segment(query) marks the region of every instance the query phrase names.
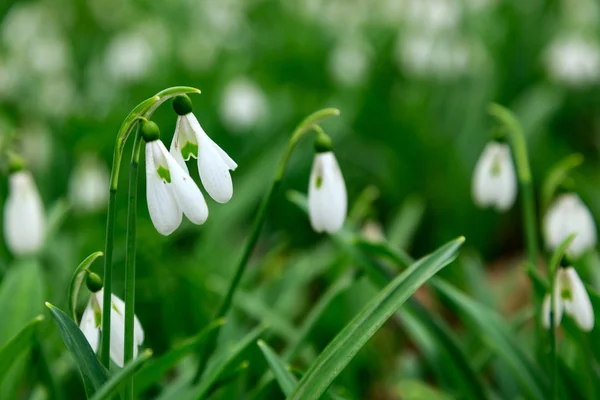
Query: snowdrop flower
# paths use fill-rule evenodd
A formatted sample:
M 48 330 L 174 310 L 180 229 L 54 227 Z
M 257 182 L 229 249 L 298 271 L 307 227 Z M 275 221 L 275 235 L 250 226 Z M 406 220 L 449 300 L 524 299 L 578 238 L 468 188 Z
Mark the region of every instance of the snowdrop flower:
M 103 312 L 103 294 L 102 283 L 98 275 L 92 273 L 88 275 L 87 281 L 88 287 L 92 292 L 89 302 L 83 314 L 79 327 L 90 345 L 95 352 L 99 350 L 102 314 Z M 111 294 L 110 356 L 114 363 L 120 367 L 124 366 L 125 307 L 125 302 L 113 294 Z M 138 347 L 142 345 L 144 340 L 144 332 L 138 318 L 134 315 L 134 336 L 133 357 L 136 358 L 138 354 Z
M 339 166 L 332 150 L 331 140 L 322 132 L 315 142 L 315 148 L 316 152 L 311 172 L 308 193 L 309 217 L 312 228 L 317 232 L 326 232 L 332 234 L 340 230 L 344 223 L 347 212 L 347 194 L 344 180 Z
M 76 210 L 86 213 L 102 210 L 106 206 L 108 199 L 109 172 L 106 166 L 94 156 L 90 155 L 86 155 L 81 160 L 76 167 L 70 179 L 69 186 L 69 196 L 73 205 Z
M 552 42 L 545 55 L 546 67 L 551 78 L 558 82 L 572 86 L 583 86 L 600 81 L 600 50 L 598 50 L 598 43 L 592 40 L 576 35 L 561 35 Z
M 233 131 L 242 132 L 250 129 L 254 127 L 266 113 L 267 103 L 265 96 L 261 89 L 253 81 L 243 78 L 238 78 L 228 84 L 224 90 L 222 98 L 220 111 L 223 122 Z
M 475 202 L 480 208 L 493 207 L 499 211 L 507 211 L 514 203 L 517 192 L 517 180 L 509 147 L 507 144 L 494 141 L 487 144 L 475 167 L 472 184 L 472 194 Z
M 576 236 L 567 250 L 567 254 L 575 259 L 591 248 L 595 247 L 597 240 L 596 228 L 594 220 L 589 210 L 577 195 L 573 193 L 567 193 L 559 196 L 550 206 L 544 218 L 544 232 L 547 247 L 551 250 L 555 250 L 569 236 L 575 232 Z
M 572 317 L 579 328 L 585 331 L 591 331 L 594 325 L 594 315 L 590 299 L 582 281 L 573 267 L 559 268 L 557 272 L 554 291 L 556 316 L 554 320 L 555 327 L 559 325 L 563 312 Z M 548 293 L 544 299 L 542 310 L 543 323 L 546 328 L 550 328 L 550 296 Z
M 30 255 L 39 251 L 44 245 L 46 224 L 43 206 L 39 193 L 32 176 L 29 171 L 23 170 L 22 165 L 15 171 L 9 174 L 9 189 L 4 208 L 4 235 L 7 246 L 12 253 L 19 256 Z
M 187 171 L 186 161 L 191 157 L 197 158 L 198 168 L 201 181 L 208 194 L 216 201 L 220 203 L 227 203 L 233 195 L 233 185 L 229 171 L 237 169 L 237 164 L 205 133 L 193 113 L 191 100 L 186 96 L 176 96 L 173 102 L 173 107 L 178 115 L 176 128 L 170 150 L 173 157 L 183 169 Z
M 196 224 L 203 224 L 208 216 L 208 208 L 203 196 L 195 182 L 166 149 L 164 145 L 159 139 L 159 130 L 157 124 L 147 120 L 142 127 L 142 134 L 145 141 L 147 192 L 147 199 L 150 216 L 153 223 L 158 232 L 166 236 L 178 228 L 182 220 L 182 214 L 185 214 L 190 221 Z

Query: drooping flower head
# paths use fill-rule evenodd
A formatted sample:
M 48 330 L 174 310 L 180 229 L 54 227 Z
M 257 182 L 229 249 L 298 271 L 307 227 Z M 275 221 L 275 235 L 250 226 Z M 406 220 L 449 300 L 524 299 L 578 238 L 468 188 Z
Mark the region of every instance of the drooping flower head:
M 187 171 L 186 161 L 193 157 L 197 159 L 199 175 L 205 189 L 214 200 L 220 203 L 227 203 L 233 196 L 233 186 L 230 172 L 236 169 L 237 165 L 204 131 L 192 111 L 192 103 L 188 96 L 183 95 L 174 97 L 173 107 L 178 115 L 175 133 L 172 141 L 170 150 L 171 154 L 183 169 Z
M 597 240 L 596 226 L 592 214 L 576 193 L 565 193 L 556 198 L 549 208 L 544 218 L 544 234 L 547 247 L 551 250 L 555 250 L 566 238 L 572 234 L 577 234 L 567 250 L 567 254 L 573 258 L 577 258 L 587 251 L 595 247 Z
M 480 208 L 492 207 L 499 211 L 506 211 L 513 205 L 516 198 L 517 190 L 517 181 L 510 150 L 508 144 L 497 141 L 493 141 L 487 144 L 475 167 L 472 185 L 472 194 L 475 202 Z
M 103 293 L 102 282 L 99 276 L 91 272 L 86 279 L 87 285 L 91 292 L 90 300 L 83 314 L 79 327 L 90 345 L 95 352 L 99 351 L 101 324 L 103 309 Z M 113 294 L 111 294 L 111 306 L 110 353 L 110 358 L 120 367 L 124 367 L 125 304 L 122 300 Z M 144 340 L 144 332 L 138 318 L 134 315 L 134 335 L 133 358 L 135 359 L 138 354 L 138 347 L 142 345 Z
M 332 149 L 332 144 L 330 139 L 321 130 L 315 142 L 315 150 L 316 152 L 312 167 L 308 191 L 309 215 L 311 226 L 317 232 L 326 232 L 332 234 L 340 230 L 344 223 L 347 212 L 347 194 L 344 179 Z
M 181 223 L 183 213 L 192 222 L 196 224 L 203 224 L 208 217 L 208 208 L 203 196 L 195 182 L 167 150 L 159 138 L 160 133 L 157 125 L 151 121 L 146 121 L 142 127 L 142 135 L 146 143 L 145 147 L 147 188 L 147 199 L 150 216 L 153 223 L 158 232 L 165 236 L 170 234 L 178 228 Z
M 44 246 L 46 225 L 43 204 L 31 173 L 24 168 L 24 163 L 16 157 L 11 163 L 9 174 L 8 194 L 4 208 L 4 235 L 7 246 L 12 253 L 18 256 L 23 256 L 37 253 Z
M 589 296 L 582 281 L 573 267 L 559 268 L 556 273 L 554 288 L 555 306 L 556 315 L 554 319 L 554 326 L 559 326 L 563 313 L 570 315 L 581 330 L 588 331 L 592 331 L 594 324 L 594 315 L 593 310 Z M 548 293 L 544 299 L 542 310 L 543 323 L 546 328 L 550 328 L 550 309 L 551 297 Z

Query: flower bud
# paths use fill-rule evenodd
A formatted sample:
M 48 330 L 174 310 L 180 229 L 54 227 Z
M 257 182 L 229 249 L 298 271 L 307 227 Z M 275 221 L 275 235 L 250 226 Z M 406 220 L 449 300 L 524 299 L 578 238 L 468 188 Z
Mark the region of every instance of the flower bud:
M 192 112 L 192 101 L 186 94 L 176 96 L 173 100 L 173 108 L 175 112 L 179 115 L 186 115 Z
M 333 146 L 331 138 L 322 131 L 318 133 L 314 143 L 314 148 L 317 153 L 323 153 L 330 152 L 333 150 Z
M 97 274 L 92 272 L 86 275 L 86 285 L 90 292 L 95 293 L 103 289 L 103 283 L 101 277 Z
M 152 121 L 144 121 L 142 125 L 141 132 L 142 138 L 143 136 L 144 141 L 148 143 L 159 139 L 160 137 L 160 131 L 157 125 L 157 124 Z

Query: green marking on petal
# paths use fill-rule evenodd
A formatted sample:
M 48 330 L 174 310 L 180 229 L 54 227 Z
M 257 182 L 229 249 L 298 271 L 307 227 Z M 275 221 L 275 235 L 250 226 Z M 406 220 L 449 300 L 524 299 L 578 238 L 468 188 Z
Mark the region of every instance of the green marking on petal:
M 101 325 L 101 315 L 100 310 L 94 310 L 94 319 L 95 327 L 100 327 Z
M 561 289 L 561 298 L 565 300 L 569 300 L 573 297 L 572 296 L 571 290 L 567 289 L 563 289 L 562 291 Z
M 171 183 L 171 179 L 170 172 L 169 170 L 165 168 L 162 165 L 158 167 L 157 172 L 160 177 L 165 181 L 169 183 Z
M 198 145 L 192 143 L 188 141 L 187 141 L 181 150 L 182 156 L 185 159 L 183 160 L 187 160 L 192 156 L 197 159 L 198 149 Z
M 316 188 L 320 188 L 323 182 L 323 180 L 322 176 L 318 175 L 316 179 Z
M 496 155 L 492 163 L 491 174 L 492 176 L 496 176 L 500 175 L 501 171 L 501 159 L 499 155 Z

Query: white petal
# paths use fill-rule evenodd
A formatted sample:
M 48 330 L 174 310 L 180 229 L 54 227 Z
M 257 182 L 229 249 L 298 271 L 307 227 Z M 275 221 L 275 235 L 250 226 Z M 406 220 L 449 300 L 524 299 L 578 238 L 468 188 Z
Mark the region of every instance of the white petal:
M 135 314 L 134 316 L 134 339 L 137 345 L 141 345 L 144 340 L 144 332 L 140 322 Z M 115 309 L 118 313 L 124 317 L 125 313 L 125 305 L 124 301 L 117 296 L 112 293 L 111 300 L 112 304 Z
M 472 194 L 475 202 L 478 206 L 483 208 L 493 206 L 499 211 L 504 211 L 508 209 L 513 205 L 516 198 L 517 190 L 517 180 L 513 164 L 509 146 L 505 144 L 494 142 L 490 142 L 486 146 L 475 167 L 472 185 Z
M 179 135 L 180 127 L 179 129 L 180 121 L 181 117 L 179 117 L 177 121 L 176 129 L 172 141 L 170 148 L 170 154 L 181 167 L 185 172 L 189 174 L 189 171 L 181 153 L 179 142 L 178 144 L 180 133 Z
M 185 116 L 191 128 L 196 135 L 196 137 L 201 133 L 208 138 L 215 148 L 218 154 L 219 154 L 230 170 L 235 170 L 237 167 L 237 163 L 209 137 L 202 128 L 196 118 L 194 114 L 190 113 Z
M 24 255 L 33 254 L 40 250 L 44 243 L 46 226 L 43 205 L 38 191 L 34 181 L 30 173 L 26 171 L 20 171 L 9 175 L 9 191 L 4 210 L 4 234 L 6 243 L 11 252 L 17 255 Z
M 575 233 L 576 235 L 567 252 L 569 256 L 576 258 L 595 246 L 597 242 L 596 226 L 592 216 L 589 210 L 576 194 L 568 193 L 560 196 L 555 200 L 549 208 L 544 218 L 544 235 L 547 247 L 553 251 L 570 235 Z
M 171 184 L 174 195 L 179 207 L 188 218 L 192 222 L 196 224 L 203 224 L 208 217 L 208 208 L 204 198 L 198 187 L 191 177 L 185 171 L 181 169 L 176 161 L 169 154 L 165 152 L 165 158 L 167 162 L 171 178 Z
M 97 352 L 99 348 L 99 329 L 96 325 L 93 306 L 92 305 L 92 301 L 90 300 L 82 316 L 81 321 L 79 327 L 82 332 L 86 338 L 92 349 Z
M 147 186 L 146 190 L 149 213 L 152 221 L 158 232 L 166 236 L 170 234 L 178 228 L 182 220 L 182 212 L 179 207 L 173 193 L 169 183 L 159 176 L 157 172 L 158 167 L 161 165 L 165 168 L 169 168 L 166 163 L 162 164 L 163 153 L 162 149 L 166 150 L 160 139 L 146 144 L 146 170 Z
M 316 232 L 320 232 L 324 231 L 332 234 L 340 230 L 344 223 L 347 211 L 347 194 L 344 180 L 335 156 L 332 152 L 316 154 L 311 172 L 308 192 L 309 214 L 311 225 Z
M 587 331 L 591 331 L 594 325 L 594 315 L 593 310 L 589 296 L 582 281 L 573 267 L 564 269 L 565 279 L 569 284 L 571 292 L 571 299 L 567 300 L 564 300 L 565 306 L 565 312 L 571 316 L 582 330 Z
M 199 173 L 203 186 L 211 197 L 216 201 L 220 203 L 226 203 L 232 198 L 233 192 L 233 186 L 231 177 L 229 172 L 229 168 L 227 164 L 220 155 L 216 147 L 206 134 L 200 133 L 198 136 L 199 149 L 198 150 L 198 167 Z

